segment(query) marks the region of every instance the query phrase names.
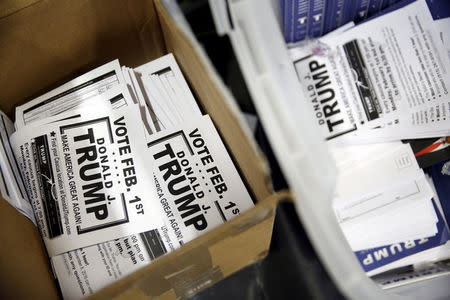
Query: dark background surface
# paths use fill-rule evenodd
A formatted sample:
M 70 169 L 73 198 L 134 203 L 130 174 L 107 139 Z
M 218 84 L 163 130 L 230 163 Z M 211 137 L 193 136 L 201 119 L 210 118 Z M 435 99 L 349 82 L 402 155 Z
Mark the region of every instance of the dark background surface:
M 273 236 L 268 257 L 257 263 L 248 267 L 225 279 L 191 298 L 192 300 L 217 299 L 344 299 L 330 278 L 316 254 L 300 222 L 292 203 L 285 202 L 278 207 L 276 216 Z M 252 114 L 256 114 L 254 107 L 228 38 L 220 37 L 216 34 L 214 25 L 207 0 L 178 0 L 179 4 L 197 38 L 203 46 L 221 77 L 236 99 L 243 112 Z M 275 189 L 279 190 L 287 187 L 286 183 L 261 126 L 259 123 L 255 132 L 255 138 L 269 161 L 272 172 L 272 177 Z

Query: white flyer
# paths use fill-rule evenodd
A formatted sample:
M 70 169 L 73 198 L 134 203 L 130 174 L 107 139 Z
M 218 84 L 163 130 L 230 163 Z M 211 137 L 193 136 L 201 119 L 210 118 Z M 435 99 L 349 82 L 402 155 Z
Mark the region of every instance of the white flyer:
M 102 94 L 116 85 L 125 84 L 120 65 L 118 60 L 114 60 L 72 80 L 63 85 L 16 108 L 16 121 L 15 119 L 16 128 L 19 129 L 36 121 L 48 117 L 67 111 L 79 105 L 92 97 Z
M 145 137 L 137 105 L 130 105 L 117 110 L 99 112 L 97 117 L 71 119 L 31 128 L 26 127 L 12 135 L 11 141 L 25 181 L 36 216 L 39 227 L 50 256 L 156 228 L 161 224 L 159 210 L 155 203 L 156 191 L 150 183 L 152 179 L 148 171 L 149 165 L 148 155 L 142 152 L 145 147 Z M 95 112 L 95 106 L 90 109 Z
M 448 93 L 450 64 L 428 9 L 424 1 L 416 1 L 402 8 L 352 28 L 338 35 L 333 35 L 319 39 L 322 48 L 311 50 L 308 55 L 293 58 L 298 75 L 313 108 L 318 123 L 322 129 L 327 140 L 343 143 L 361 142 L 360 138 L 365 142 L 371 141 L 380 142 L 404 138 L 426 137 L 449 132 L 450 97 Z
M 185 123 L 181 126 L 152 135 L 147 144 L 148 155 L 153 158 L 154 181 L 157 191 L 158 199 L 165 218 L 166 225 L 173 233 L 179 246 L 223 223 L 253 206 L 252 200 L 221 140 L 209 116 L 207 115 Z
M 14 131 L 14 125 L 4 113 L 0 111 L 0 179 L 1 183 L 0 186 L 0 190 L 3 196 L 10 204 L 27 217 L 35 224 L 36 224 L 35 218 L 23 180 L 22 176 L 18 168 L 17 161 L 13 154 L 13 150 L 10 143 L 9 138 Z

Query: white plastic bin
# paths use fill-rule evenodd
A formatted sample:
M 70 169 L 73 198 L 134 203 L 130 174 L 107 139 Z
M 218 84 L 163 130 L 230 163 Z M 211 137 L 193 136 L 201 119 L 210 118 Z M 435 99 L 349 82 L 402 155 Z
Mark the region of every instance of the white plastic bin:
M 321 260 L 340 291 L 349 299 L 450 299 L 450 274 L 445 275 L 424 277 L 416 282 L 385 290 L 378 287 L 364 272 L 342 233 L 332 210 L 331 197 L 336 178 L 335 167 L 317 126 L 312 118 L 311 109 L 303 99 L 303 94 L 293 65 L 288 55 L 279 22 L 279 0 L 209 0 L 216 27 L 218 33 L 228 35 L 230 39 L 258 114 L 291 190 L 296 197 L 296 210 Z M 196 40 L 174 0 L 164 0 L 166 8 L 183 28 L 191 39 Z

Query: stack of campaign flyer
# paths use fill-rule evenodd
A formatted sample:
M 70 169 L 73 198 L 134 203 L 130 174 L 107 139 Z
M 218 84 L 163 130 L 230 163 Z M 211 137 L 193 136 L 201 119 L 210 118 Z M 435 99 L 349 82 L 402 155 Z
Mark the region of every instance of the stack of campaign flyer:
M 290 53 L 305 93 L 319 125 L 326 139 L 332 144 L 341 145 L 396 141 L 404 139 L 432 138 L 450 135 L 450 96 L 449 92 L 450 60 L 448 54 L 449 44 L 445 42 L 425 0 L 409 1 L 410 3 L 398 9 L 336 33 L 332 33 L 316 40 L 308 45 L 291 49 Z M 443 31 L 448 34 L 449 28 Z
M 450 84 L 450 2 L 443 0 L 404 0 L 374 14 L 360 23 L 350 22 L 323 36 L 288 49 L 305 97 L 299 100 L 308 103 L 339 170 L 333 202 L 335 213 L 344 234 L 364 269 L 370 276 L 401 267 L 443 260 L 450 257 L 449 232 L 447 214 L 450 199 L 442 192 L 445 180 L 434 179 L 438 173 L 446 172 L 441 164 L 450 159 L 450 96 L 449 92 Z M 432 172 L 430 168 L 440 169 Z
M 169 54 L 133 69 L 122 65 L 116 60 L 101 66 L 16 108 L 15 125 L 2 113 L 1 144 L 7 151 L 0 156 L 1 176 L 1 192 L 5 199 L 37 224 L 50 257 L 54 273 L 65 299 L 82 299 L 113 282 L 147 265 L 160 256 L 177 248 L 251 208 L 254 204 L 209 115 L 203 115 L 173 55 Z
M 34 215 L 24 183 L 23 178 L 19 170 L 12 146 L 9 140 L 9 138 L 14 131 L 14 124 L 4 113 L 0 111 L 0 189 L 0 193 L 4 199 L 21 213 L 31 220 L 35 225 L 36 223 Z

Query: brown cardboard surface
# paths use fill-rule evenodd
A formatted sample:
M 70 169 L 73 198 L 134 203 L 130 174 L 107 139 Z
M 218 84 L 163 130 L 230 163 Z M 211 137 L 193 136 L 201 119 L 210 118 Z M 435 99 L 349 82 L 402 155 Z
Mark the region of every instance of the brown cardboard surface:
M 0 3 L 0 18 L 5 17 L 17 12 L 22 9 L 27 8 L 27 7 L 36 3 L 43 0 L 2 0 Z
M 48 258 L 38 231 L 34 225 L 26 218 L 19 213 L 3 199 L 0 199 L 0 299 L 58 299 L 58 294 L 53 279 L 49 265 Z
M 285 193 L 273 195 L 265 161 L 240 126 L 235 114 L 227 104 L 214 76 L 205 66 L 205 62 L 191 42 L 173 22 L 158 0 L 87 0 L 83 1 L 57 0 L 8 0 L 0 3 L 0 84 L 1 95 L 0 108 L 12 118 L 14 107 L 89 70 L 118 57 L 123 64 L 133 67 L 165 54 L 167 50 L 173 53 L 205 112 L 209 113 L 250 188 L 260 203 L 254 208 L 228 223 L 187 244 L 180 249 L 159 259 L 149 266 L 123 279 L 91 297 L 91 299 L 146 299 L 153 296 L 162 299 L 184 298 L 213 284 L 219 280 L 260 259 L 267 253 L 271 237 L 275 206 L 279 199 L 289 196 Z M 58 297 L 49 268 L 47 256 L 37 230 L 29 221 L 0 199 L 0 216 L 1 220 L 0 237 L 0 298 L 29 299 L 53 299 Z

